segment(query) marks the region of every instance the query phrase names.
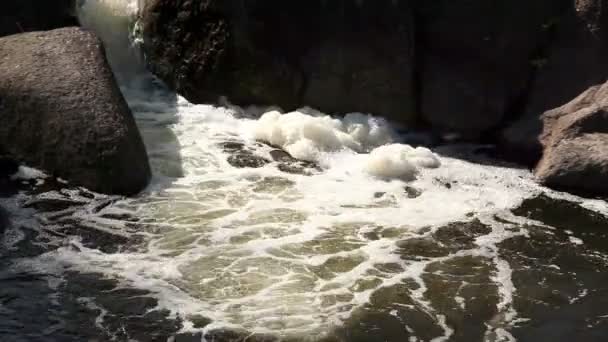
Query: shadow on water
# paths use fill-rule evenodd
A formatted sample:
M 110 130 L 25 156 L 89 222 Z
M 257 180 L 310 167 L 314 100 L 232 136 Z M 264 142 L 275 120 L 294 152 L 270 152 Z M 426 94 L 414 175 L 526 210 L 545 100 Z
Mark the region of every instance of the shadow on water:
M 117 82 L 136 120 L 148 152 L 154 178 L 151 186 L 157 186 L 170 183 L 172 178 L 180 178 L 183 174 L 179 143 L 177 138 L 169 126 L 178 121 L 177 112 L 177 95 L 171 91 L 147 69 L 145 59 L 137 38 L 137 12 L 135 4 L 140 2 L 123 0 L 99 1 L 78 0 L 76 8 L 79 24 L 84 28 L 92 31 L 102 40 L 105 50 L 107 59 Z
M 86 341 L 165 341 L 181 329 L 181 320 L 170 317 L 169 312 L 155 309 L 158 303 L 151 293 L 123 285 L 118 280 L 106 278 L 102 274 L 68 271 L 53 253 L 59 248 L 79 248 L 70 241 L 77 237 L 83 244 L 107 254 L 114 253 L 136 241 L 82 226 L 70 221 L 52 222 L 45 226 L 44 219 L 33 225 L 23 221 L 12 212 L 1 210 L 0 215 L 0 341 L 30 342 L 35 341 L 55 342 Z M 62 208 L 72 206 L 76 203 L 61 199 L 38 203 L 37 211 L 52 209 L 62 212 Z
M 0 341 L 45 341 L 49 342 L 88 341 L 126 341 L 130 340 L 147 341 L 165 341 L 181 328 L 179 320 L 170 319 L 166 311 L 152 311 L 157 304 L 155 299 L 146 296 L 147 292 L 121 287 L 115 281 L 106 279 L 97 274 L 66 273 L 59 279 L 55 275 L 42 272 L 17 270 L 4 262 L 0 262 L 0 332 Z
M 515 289 L 513 307 L 521 319 L 513 326 L 504 326 L 519 341 L 554 341 L 558 342 L 579 341 L 606 341 L 608 334 L 608 218 L 571 201 L 552 199 L 544 194 L 526 201 L 512 211 L 515 215 L 545 223 L 550 226 L 524 225 L 529 234 L 511 237 L 498 245 L 500 257 L 509 263 L 512 270 L 512 279 Z M 501 340 L 488 335 L 487 329 L 499 319 L 497 304 L 500 300 L 496 286 L 491 278 L 494 271 L 492 263 L 483 257 L 465 256 L 431 263 L 425 269 L 423 277 L 426 287 L 425 297 L 431 302 L 434 312 L 432 316 L 412 298 L 412 294 L 417 288 L 415 283 L 404 282 L 387 288 L 381 288 L 373 294 L 369 304 L 361 308 L 328 338 L 324 342 L 345 341 L 404 341 L 413 336 L 426 341 L 445 335 L 437 318 L 442 314 L 447 325 L 453 330 L 448 341 L 492 341 Z M 402 258 L 411 259 L 444 256 L 455 250 L 467 250 L 478 234 L 486 234 L 480 222 L 473 221 L 468 223 L 453 223 L 436 231 L 429 241 L 407 240 L 400 243 Z M 583 242 L 574 244 L 579 239 Z
M 121 286 L 118 280 L 108 279 L 102 275 L 63 271 L 60 262 L 53 259 L 52 252 L 58 248 L 78 248 L 69 241 L 77 239 L 85 246 L 109 254 L 140 246 L 144 238 L 140 236 L 137 219 L 128 215 L 115 217 L 107 216 L 100 218 L 125 224 L 126 234 L 114 233 L 111 226 L 93 227 L 71 215 L 79 210 L 96 215 L 105 207 L 121 199 L 117 197 L 94 194 L 84 189 L 77 189 L 49 179 L 40 187 L 35 186 L 35 181 L 23 182 L 11 181 L 7 174 L 0 178 L 0 188 L 15 190 L 0 193 L 0 200 L 11 203 L 18 192 L 27 194 L 25 203 L 0 209 L 0 341 L 107 341 L 111 340 L 166 341 L 182 327 L 179 318 L 169 318 L 169 312 L 154 310 L 158 303 L 149 292 Z M 121 80 L 121 88 L 134 115 L 147 149 L 153 173 L 151 185 L 137 197 L 145 199 L 152 192 L 160 192 L 183 175 L 179 141 L 169 126 L 178 121 L 177 96 L 166 89 L 164 85 L 149 75 L 127 83 Z M 34 213 L 19 213 L 21 205 L 36 210 L 35 222 L 22 223 L 22 218 Z M 46 199 L 43 195 L 48 191 L 57 195 Z M 45 267 L 36 267 L 41 257 Z
M 493 145 L 463 144 L 457 144 L 441 145 L 433 147 L 433 151 L 441 156 L 463 160 L 471 163 L 489 166 L 507 167 L 511 168 L 528 169 L 527 165 L 522 165 L 506 161 L 502 156 L 501 152 Z
M 184 177 L 180 144 L 177 137 L 170 126 L 178 122 L 178 96 L 172 92 L 160 81 L 150 75 L 146 75 L 121 87 L 124 95 L 135 117 L 147 150 L 154 178 L 152 182 L 153 187 L 159 183 L 165 184 L 173 179 Z

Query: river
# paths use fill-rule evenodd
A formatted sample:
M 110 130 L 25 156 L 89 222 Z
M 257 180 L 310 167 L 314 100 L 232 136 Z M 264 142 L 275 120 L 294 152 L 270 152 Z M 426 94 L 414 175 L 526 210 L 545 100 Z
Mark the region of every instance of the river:
M 432 151 L 401 144 L 413 140 L 403 129 L 367 113 L 331 117 L 308 108 L 289 114 L 273 112 L 274 108 L 196 105 L 171 92 L 144 70 L 137 47 L 136 2 L 87 0 L 81 5 L 80 20 L 104 39 L 112 65 L 143 136 L 153 170 L 153 182 L 142 194 L 128 199 L 97 194 L 52 180 L 26 180 L 27 190 L 0 200 L 12 217 L 4 232 L 0 252 L 0 341 L 396 341 L 605 341 L 608 337 L 608 203 L 598 199 L 585 199 L 539 187 L 528 170 L 494 160 L 484 146 L 459 145 L 435 146 Z M 276 144 L 304 161 L 295 161 L 276 148 Z

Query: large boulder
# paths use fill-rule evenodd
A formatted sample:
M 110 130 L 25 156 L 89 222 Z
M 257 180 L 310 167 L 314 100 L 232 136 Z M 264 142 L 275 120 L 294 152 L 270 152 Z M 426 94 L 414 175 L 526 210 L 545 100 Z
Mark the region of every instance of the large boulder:
M 568 104 L 545 113 L 542 117 L 544 128 L 540 140 L 544 148 L 543 156 L 536 168 L 536 175 L 542 183 L 548 186 L 578 193 L 608 195 L 608 83 L 601 86 L 595 86 L 590 88 Z
M 570 0 L 511 0 L 507 1 L 461 0 L 418 0 L 416 8 L 419 37 L 419 54 L 421 62 L 420 77 L 420 105 L 422 116 L 435 130 L 457 133 L 466 138 L 474 139 L 501 126 L 525 100 L 527 89 L 537 63 L 536 57 L 549 41 L 552 33 L 553 23 L 566 10 Z
M 521 114 L 521 118 L 510 125 L 501 133 L 501 143 L 506 153 L 517 160 L 533 164 L 540 158 L 543 147 L 539 138 L 542 131 L 544 121 L 540 118 L 545 112 L 564 105 L 592 86 L 603 84 L 608 78 L 608 0 L 570 0 L 569 8 L 565 15 L 552 22 L 555 29 L 555 36 L 552 43 L 539 59 L 539 67 L 528 94 L 528 102 Z
M 0 145 L 12 156 L 22 162 L 96 191 L 127 195 L 136 193 L 146 186 L 150 178 L 150 169 L 145 148 L 132 115 L 117 85 L 106 60 L 101 42 L 94 34 L 77 28 L 66 28 L 51 31 L 26 33 L 0 38 L 0 123 Z
M 377 1 L 273 0 L 242 1 L 238 0 L 149 0 L 142 13 L 145 53 L 151 69 L 162 79 L 193 103 L 211 102 L 224 95 L 237 104 L 276 104 L 287 110 L 304 105 L 314 106 L 323 111 L 341 113 L 355 111 L 370 112 L 407 122 L 414 118 L 416 90 L 414 84 L 415 41 L 413 23 L 413 12 L 408 1 L 381 0 Z
M 75 0 L 5 0 L 0 2 L 0 37 L 13 34 L 32 31 L 47 30 L 64 27 L 77 25 L 77 20 L 75 16 Z

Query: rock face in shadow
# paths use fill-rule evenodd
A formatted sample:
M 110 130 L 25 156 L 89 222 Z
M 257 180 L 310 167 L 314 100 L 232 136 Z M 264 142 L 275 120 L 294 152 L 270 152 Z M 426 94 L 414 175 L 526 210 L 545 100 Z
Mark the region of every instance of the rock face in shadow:
M 409 1 L 334 1 L 312 0 L 287 2 L 275 0 L 259 1 L 223 0 L 187 1 L 152 0 L 147 2 L 143 14 L 144 49 L 151 68 L 157 75 L 189 100 L 198 103 L 214 101 L 222 94 L 237 104 L 277 104 L 287 111 L 306 104 L 328 112 L 370 112 L 407 122 L 413 118 L 415 109 L 414 64 L 415 43 L 412 12 Z
M 9 155 L 30 166 L 43 169 L 76 184 L 99 192 L 130 195 L 142 190 L 150 180 L 150 169 L 145 148 L 132 115 L 117 86 L 106 60 L 101 42 L 92 33 L 76 28 L 67 28 L 44 32 L 32 32 L 0 38 L 0 143 Z
M 552 187 L 581 193 L 608 194 L 608 82 L 602 86 L 593 86 L 571 102 L 559 108 L 546 112 L 543 116 L 544 131 L 541 137 L 541 141 L 544 147 L 543 157 L 537 166 L 536 173 L 542 183 Z
M 420 106 L 422 115 L 435 129 L 458 133 L 468 138 L 476 138 L 481 134 L 501 124 L 515 105 L 525 96 L 534 65 L 535 54 L 548 42 L 552 22 L 567 8 L 570 0 L 539 0 L 485 1 L 442 0 L 434 1 L 418 0 L 417 5 L 417 20 L 419 33 L 420 77 Z
M 503 146 L 514 159 L 532 164 L 540 158 L 542 151 L 542 145 L 539 137 L 543 130 L 543 121 L 540 116 L 545 112 L 566 104 L 592 86 L 603 84 L 608 78 L 608 0 L 571 0 L 567 13 L 552 22 L 555 37 L 544 55 L 540 56 L 536 76 L 529 90 L 528 102 L 524 109 L 523 116 L 503 131 L 501 138 Z
M 0 235 L 4 234 L 5 230 L 8 228 L 9 224 L 9 219 L 7 214 L 4 208 L 0 207 Z
M 77 20 L 74 14 L 75 3 L 74 0 L 7 0 L 0 3 L 0 37 L 13 34 L 32 31 L 47 30 L 64 27 L 77 25 Z
M 192 102 L 214 102 L 219 95 L 226 95 L 237 104 L 276 104 L 287 110 L 303 105 L 310 105 L 328 113 L 368 112 L 407 124 L 426 122 L 436 133 L 454 133 L 465 140 L 498 143 L 501 154 L 534 167 L 551 144 L 542 140 L 542 133 L 552 130 L 545 124 L 554 114 L 542 115 L 567 103 L 591 87 L 603 84 L 608 78 L 608 0 L 515 0 L 511 1 L 455 0 L 352 1 L 204 0 L 150 0 L 142 13 L 145 51 L 151 70 Z M 589 160 L 596 158 L 588 153 L 594 149 L 583 144 L 575 149 Z M 568 155 L 576 152 L 565 144 L 550 149 Z M 538 165 L 538 170 L 547 170 L 547 165 Z M 569 163 L 582 162 L 579 157 Z

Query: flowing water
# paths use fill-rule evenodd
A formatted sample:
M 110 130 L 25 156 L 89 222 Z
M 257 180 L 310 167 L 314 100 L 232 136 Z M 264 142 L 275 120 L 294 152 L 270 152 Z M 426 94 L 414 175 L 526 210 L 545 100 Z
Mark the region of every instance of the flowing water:
M 90 193 L 22 168 L 20 176 L 28 189 L 0 201 L 13 221 L 4 231 L 0 256 L 0 339 L 8 341 L 275 341 L 606 341 L 608 334 L 608 203 L 580 198 L 538 187 L 529 171 L 500 163 L 484 155 L 480 146 L 439 146 L 432 151 L 398 143 L 410 139 L 381 118 L 359 113 L 332 118 L 307 107 L 294 113 L 281 113 L 271 108 L 195 105 L 170 92 L 143 70 L 136 48 L 130 49 L 137 8 L 135 1 L 86 1 L 81 6 L 81 21 L 104 38 L 113 67 L 146 142 L 154 175 L 152 183 L 142 195 L 128 199 Z

